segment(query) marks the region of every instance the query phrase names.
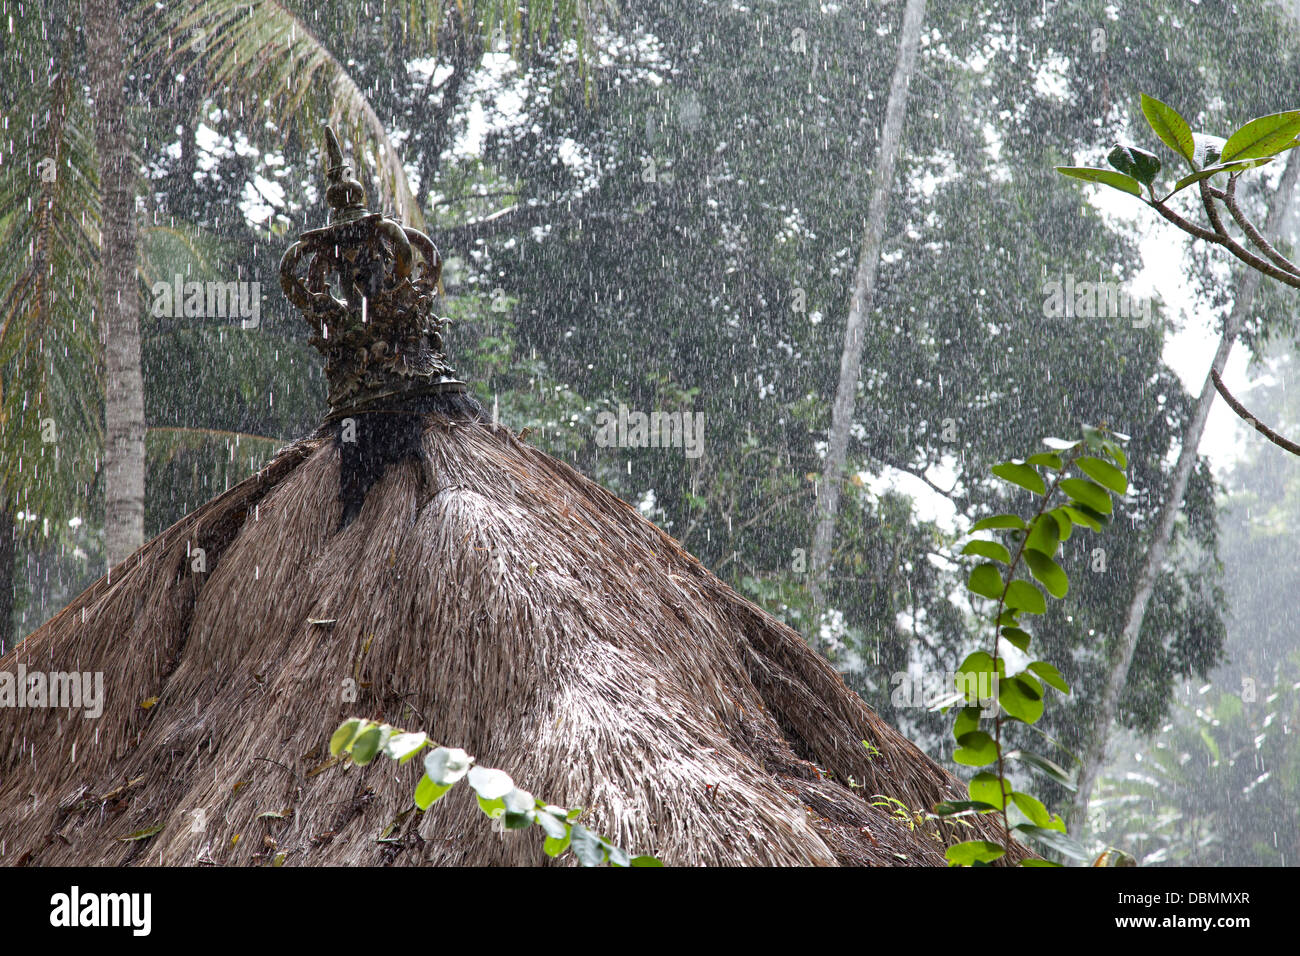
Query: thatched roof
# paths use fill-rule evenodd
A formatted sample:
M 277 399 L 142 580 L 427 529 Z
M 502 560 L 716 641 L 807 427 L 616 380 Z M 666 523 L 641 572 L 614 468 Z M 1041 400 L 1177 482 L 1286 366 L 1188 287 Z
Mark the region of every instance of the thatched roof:
M 443 321 L 432 312 L 442 260 L 428 236 L 365 209 L 363 192 L 327 131 L 330 225 L 303 233 L 281 260 L 281 288 L 300 309 L 325 360 L 331 410 L 317 434 L 284 449 L 262 472 L 206 504 L 136 552 L 0 661 L 0 672 L 103 672 L 106 696 L 101 716 L 44 707 L 0 710 L 0 864 L 533 864 L 545 861 L 534 833 L 496 833 L 461 787 L 423 815 L 412 809 L 418 766 L 353 766 L 329 760 L 330 733 L 348 716 L 367 716 L 463 748 L 551 803 L 590 808 L 582 822 L 622 847 L 676 864 L 943 864 L 944 839 L 869 803 L 879 793 L 919 811 L 964 793 L 956 781 L 868 708 L 795 633 L 734 592 L 626 502 L 486 420 L 441 352 Z
M 497 832 L 460 787 L 425 814 L 409 811 L 419 764 L 325 765 L 329 734 L 351 714 L 427 731 L 438 742 L 463 747 L 549 801 L 591 808 L 585 822 L 622 846 L 680 864 L 944 864 L 942 842 L 868 802 L 881 793 L 919 810 L 964 792 L 952 777 L 869 709 L 794 632 L 733 591 L 627 504 L 566 465 L 518 440 L 503 426 L 424 416 L 423 459 L 388 466 L 353 521 L 341 529 L 340 451 L 327 430 L 284 449 L 264 471 L 211 501 L 151 541 L 1 660 L 2 671 L 103 671 L 107 699 L 100 719 L 54 709 L 0 709 L 0 864 L 260 864 L 283 852 L 285 864 L 535 864 L 546 862 L 536 832 Z M 194 548 L 205 549 L 206 572 L 192 571 Z M 124 843 L 122 837 L 161 825 L 157 835 Z M 358 682 L 356 700 L 344 700 L 350 678 Z

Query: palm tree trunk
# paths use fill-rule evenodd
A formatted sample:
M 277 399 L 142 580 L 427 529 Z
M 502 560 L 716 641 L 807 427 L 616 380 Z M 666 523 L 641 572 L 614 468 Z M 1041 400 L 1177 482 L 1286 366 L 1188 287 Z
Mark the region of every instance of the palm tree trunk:
M 125 56 L 121 18 L 116 0 L 88 0 L 85 8 L 91 89 L 94 100 L 95 134 L 102 202 L 100 333 L 105 355 L 105 409 L 106 443 L 104 465 L 106 553 L 110 568 L 121 561 L 143 543 L 144 450 L 144 422 L 137 283 L 137 238 L 135 214 L 135 180 L 130 132 L 125 111 Z
M 815 528 L 811 558 L 811 588 L 814 604 L 814 627 L 820 627 L 820 613 L 824 607 L 822 584 L 829 569 L 841 485 L 861 365 L 866 318 L 872 307 L 896 161 L 899 151 L 911 76 L 914 71 L 926 0 L 908 0 L 903 17 L 898 58 L 892 82 L 880 144 L 867 224 L 854 281 L 841 360 L 839 380 L 833 406 L 827 458 L 817 504 L 818 521 Z
M 1091 793 L 1104 762 L 1108 736 L 1128 674 L 1148 604 L 1165 557 L 1191 472 L 1197 458 L 1198 447 L 1216 392 L 1211 375 L 1208 371 L 1194 414 L 1187 424 L 1169 492 L 1165 498 L 1150 547 L 1129 606 L 1117 653 L 1111 666 L 1092 730 L 1085 738 L 1077 789 L 1068 815 L 1068 829 L 1077 835 L 1086 819 Z M 1242 328 L 1262 279 L 1262 273 L 1248 268 L 1243 276 L 1210 369 L 1221 374 L 1229 354 Z M 1270 242 L 1274 239 L 1288 212 L 1300 175 L 1300 150 L 1292 151 L 1272 205 L 1264 232 Z

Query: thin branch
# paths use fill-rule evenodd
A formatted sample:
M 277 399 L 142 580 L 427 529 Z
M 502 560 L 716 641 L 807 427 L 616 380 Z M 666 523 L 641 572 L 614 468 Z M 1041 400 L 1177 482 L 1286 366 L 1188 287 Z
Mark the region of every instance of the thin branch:
M 800 487 L 791 492 L 779 497 L 760 513 L 741 524 L 736 528 L 736 532 L 742 532 L 758 522 L 766 519 L 774 510 L 787 504 L 793 500 L 806 494 L 806 488 Z
M 960 566 L 962 563 L 954 559 L 951 556 L 939 551 L 925 549 L 923 553 L 930 556 L 938 557 L 954 566 Z
M 931 488 L 931 489 L 947 498 L 952 499 L 960 482 L 955 480 L 953 487 L 945 491 L 930 479 L 923 473 L 931 466 L 927 464 L 926 468 L 922 470 L 917 470 L 910 467 L 902 467 L 901 470 L 918 478 Z
M 1202 179 L 1199 184 L 1199 192 L 1210 223 L 1215 234 L 1223 240 L 1232 241 L 1222 221 L 1221 217 L 1210 193 L 1208 180 Z
M 1300 275 L 1294 275 L 1253 254 L 1238 244 L 1229 235 L 1217 233 L 1186 220 L 1162 202 L 1163 201 L 1141 200 L 1153 208 L 1165 219 L 1189 234 L 1227 249 L 1237 258 L 1254 269 L 1287 285 L 1300 289 Z
M 1231 176 L 1226 193 L 1213 188 L 1209 191 L 1223 202 L 1235 220 L 1254 245 L 1262 251 L 1279 267 L 1295 275 L 1300 276 L 1300 267 L 1277 251 L 1260 232 L 1240 208 L 1235 195 L 1237 176 Z
M 1267 427 L 1256 418 L 1236 399 L 1227 390 L 1217 370 L 1212 368 L 1210 373 L 1217 390 L 1235 413 L 1268 439 L 1275 444 L 1296 456 L 1300 456 L 1300 445 L 1287 439 Z

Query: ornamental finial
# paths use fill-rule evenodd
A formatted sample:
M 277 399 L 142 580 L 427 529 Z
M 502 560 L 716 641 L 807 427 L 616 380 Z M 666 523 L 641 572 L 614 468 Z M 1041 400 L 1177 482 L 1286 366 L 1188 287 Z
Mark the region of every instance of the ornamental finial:
M 465 390 L 443 352 L 442 331 L 446 322 L 433 313 L 443 261 L 432 241 L 423 233 L 366 208 L 364 189 L 353 175 L 332 129 L 325 127 L 326 181 L 325 199 L 331 210 L 328 226 L 306 232 L 284 253 L 280 268 L 281 287 L 289 301 L 302 312 L 313 333 L 308 341 L 325 355 L 331 420 L 369 410 L 414 406 L 416 397 L 442 392 Z

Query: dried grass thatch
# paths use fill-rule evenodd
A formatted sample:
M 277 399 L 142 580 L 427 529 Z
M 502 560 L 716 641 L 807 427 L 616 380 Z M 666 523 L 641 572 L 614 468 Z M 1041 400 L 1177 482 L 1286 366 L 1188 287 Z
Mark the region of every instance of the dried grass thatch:
M 410 811 L 417 765 L 328 766 L 327 738 L 345 716 L 361 715 L 428 732 L 438 741 L 463 747 L 549 801 L 589 807 L 589 825 L 632 851 L 657 853 L 667 864 L 943 865 L 943 842 L 863 799 L 883 793 L 919 810 L 961 793 L 955 780 L 867 707 L 795 633 L 731 590 L 631 507 L 569 467 L 515 439 L 504 427 L 429 415 L 423 430 L 424 460 L 406 459 L 386 469 L 352 522 L 340 529 L 340 451 L 325 432 L 288 447 L 260 474 L 217 497 L 150 542 L 0 661 L 0 670 L 103 671 L 108 702 L 100 719 L 49 709 L 0 710 L 0 862 L 10 865 L 260 864 L 282 853 L 287 864 L 534 864 L 545 861 L 536 832 L 496 832 L 460 787 L 425 815 Z M 193 548 L 205 549 L 207 572 L 191 571 Z M 122 837 L 161 825 L 155 836 L 129 841 Z M 360 698 L 344 699 L 353 678 Z

